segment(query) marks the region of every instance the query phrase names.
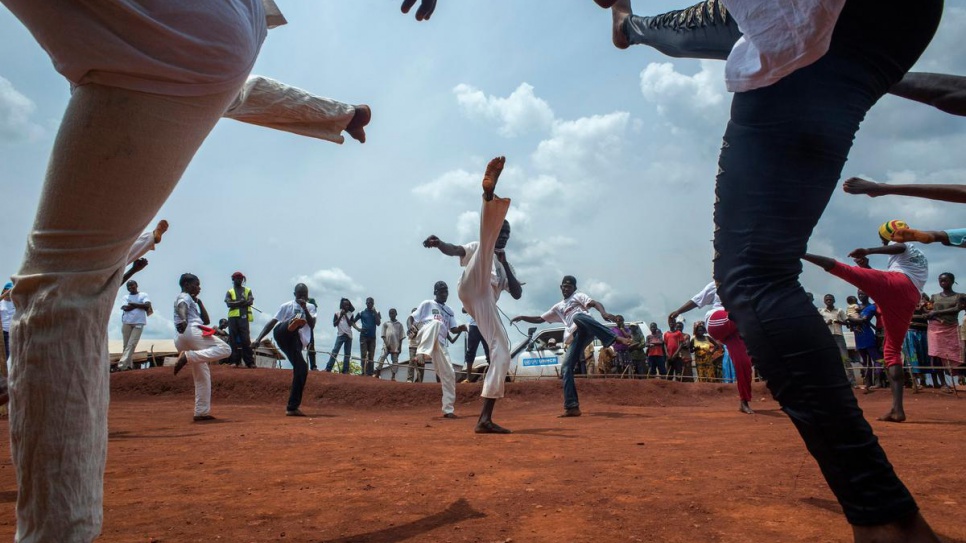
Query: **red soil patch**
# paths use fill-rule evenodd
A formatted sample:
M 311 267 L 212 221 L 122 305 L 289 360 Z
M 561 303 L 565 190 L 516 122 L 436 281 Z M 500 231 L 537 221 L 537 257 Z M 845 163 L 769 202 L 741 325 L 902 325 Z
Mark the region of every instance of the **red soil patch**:
M 214 367 L 213 413 L 219 420 L 208 423 L 191 423 L 193 390 L 190 375 L 172 376 L 170 367 L 113 375 L 108 467 L 105 479 L 105 522 L 101 541 L 136 542 L 232 541 L 359 542 L 560 542 L 849 541 L 852 532 L 795 430 L 763 389 L 756 387 L 755 416 L 738 414 L 736 392 L 729 386 L 606 380 L 578 380 L 584 417 L 558 420 L 563 405 L 559 381 L 508 384 L 508 398 L 498 403 L 494 418 L 516 432 L 507 436 L 473 435 L 480 385 L 460 385 L 456 421 L 439 418 L 439 385 L 395 383 L 331 374 L 311 373 L 303 407 L 309 418 L 282 417 L 291 374 L 280 370 L 237 370 Z M 906 399 L 910 421 L 901 425 L 872 422 L 893 464 L 917 498 L 926 517 L 948 541 L 966 541 L 966 526 L 960 515 L 966 500 L 966 474 L 956 461 L 966 452 L 966 398 L 952 398 L 929 391 Z M 8 452 L 0 460 L 0 508 L 0 539 L 12 537 L 15 480 Z M 859 398 L 870 419 L 888 409 L 888 394 L 881 392 Z

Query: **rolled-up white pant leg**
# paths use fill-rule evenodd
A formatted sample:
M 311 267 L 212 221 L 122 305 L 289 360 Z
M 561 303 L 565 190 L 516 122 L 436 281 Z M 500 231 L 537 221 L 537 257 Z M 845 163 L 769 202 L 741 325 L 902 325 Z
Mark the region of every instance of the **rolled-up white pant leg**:
M 143 256 L 148 252 L 154 249 L 156 245 L 155 243 L 153 230 L 140 234 L 131 247 L 127 259 L 127 264 L 130 264 Z
M 510 362 L 508 337 L 499 315 L 491 284 L 491 278 L 495 245 L 510 205 L 510 199 L 494 197 L 491 201 L 483 200 L 480 224 L 480 246 L 465 268 L 458 285 L 458 295 L 465 309 L 474 319 L 490 350 L 490 365 L 487 372 L 482 393 L 483 398 L 502 398 L 504 394 L 504 383 Z
M 204 416 L 210 414 L 211 385 L 210 368 L 207 362 L 192 363 L 192 370 L 195 388 L 195 401 L 194 416 Z
M 92 541 L 100 532 L 102 523 L 103 479 L 107 446 L 107 414 L 109 399 L 109 362 L 106 327 L 133 242 L 157 213 L 203 141 L 237 92 L 201 97 L 168 97 L 86 84 L 75 89 L 56 137 L 36 218 L 12 296 L 18 311 L 11 330 L 10 414 L 11 452 L 19 486 L 16 540 L 23 542 L 57 541 L 64 542 Z
M 439 344 L 438 337 L 442 324 L 438 321 L 429 321 L 421 327 L 417 336 L 417 354 L 421 355 L 430 356 L 435 372 L 439 376 L 442 387 L 442 410 L 444 414 L 453 413 L 455 404 L 456 390 L 455 374 L 449 354 L 446 349 Z
M 356 110 L 354 106 L 316 95 L 267 77 L 254 75 L 249 77 L 235 101 L 225 113 L 225 117 L 248 123 L 342 144 L 345 139 L 341 134 L 352 120 Z

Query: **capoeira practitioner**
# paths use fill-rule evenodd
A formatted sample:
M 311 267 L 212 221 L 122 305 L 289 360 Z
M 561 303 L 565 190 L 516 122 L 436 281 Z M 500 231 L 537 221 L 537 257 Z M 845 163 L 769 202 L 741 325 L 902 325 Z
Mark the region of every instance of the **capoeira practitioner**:
M 475 433 L 511 433 L 506 429 L 492 422 L 492 413 L 496 400 L 504 396 L 505 380 L 510 364 L 509 340 L 501 321 L 497 305 L 501 293 L 506 290 L 515 299 L 522 297 L 522 288 L 506 256 L 505 248 L 510 236 L 510 225 L 505 219 L 511 200 L 495 196 L 494 190 L 505 163 L 504 156 L 492 159 L 487 167 L 483 181 L 483 198 L 480 222 L 480 240 L 460 246 L 447 243 L 432 234 L 422 244 L 428 248 L 437 248 L 446 256 L 458 256 L 464 269 L 458 285 L 458 294 L 465 310 L 475 321 L 484 340 L 489 347 L 490 364 L 487 370 L 482 393 L 484 400 L 479 420 L 475 429 Z
M 311 341 L 312 329 L 316 323 L 317 309 L 315 305 L 308 302 L 309 296 L 308 286 L 300 282 L 294 289 L 294 300 L 282 304 L 273 319 L 267 323 L 259 335 L 251 344 L 254 350 L 268 333 L 274 329 L 273 335 L 278 346 L 286 356 L 293 368 L 293 375 L 290 393 L 285 412 L 286 416 L 301 417 L 305 416 L 300 407 L 308 373 L 308 365 L 302 353 L 308 346 Z
M 720 295 L 767 384 L 800 433 L 850 522 L 857 542 L 937 541 L 907 488 L 899 480 L 860 409 L 842 368 L 838 349 L 826 325 L 798 282 L 808 241 L 838 183 L 859 126 L 872 106 L 902 79 L 931 41 L 942 15 L 943 0 L 920 0 L 911 11 L 903 0 L 798 0 L 789 3 L 766 0 L 726 0 L 728 11 L 744 35 L 726 50 L 725 80 L 728 90 L 734 93 L 718 164 L 716 183 L 714 276 Z M 681 25 L 680 31 L 700 34 L 704 27 Z M 606 5 L 617 4 L 612 0 L 597 0 Z
M 173 372 L 176 376 L 187 364 L 191 364 L 195 387 L 195 399 L 194 422 L 206 421 L 215 419 L 210 413 L 211 383 L 209 363 L 218 361 L 230 355 L 231 349 L 225 342 L 213 336 L 214 330 L 206 327 L 210 322 L 208 314 L 202 302 L 198 296 L 201 290 L 199 278 L 192 274 L 184 273 L 178 281 L 182 291 L 176 299 L 174 306 L 174 321 L 177 334 L 175 338 L 175 346 L 180 352 Z
M 691 299 L 669 315 L 668 319 L 670 326 L 674 326 L 676 320 L 679 315 L 693 309 L 711 306 L 705 317 L 705 329 L 710 336 L 726 346 L 734 365 L 740 402 L 739 411 L 748 414 L 755 414 L 749 404 L 751 399 L 752 363 L 744 342 L 738 332 L 737 326 L 730 320 L 728 312 L 723 306 L 717 292 L 717 288 L 713 280 Z
M 411 315 L 418 330 L 415 340 L 417 344 L 417 356 L 426 357 L 431 360 L 442 387 L 442 409 L 444 418 L 457 418 L 454 412 L 455 398 L 455 373 L 449 356 L 446 342 L 450 332 L 458 334 L 466 330 L 466 325 L 457 326 L 454 311 L 445 304 L 448 298 L 448 286 L 444 281 L 438 281 L 434 286 L 434 299 L 423 301 Z
M 511 323 L 522 321 L 534 324 L 557 322 L 565 324 L 564 342 L 569 344 L 561 369 L 563 385 L 564 403 L 564 412 L 560 417 L 577 417 L 581 416 L 577 391 L 573 373 L 579 363 L 585 349 L 595 338 L 601 341 L 603 347 L 607 348 L 616 341 L 628 345 L 634 344 L 632 339 L 616 336 L 612 330 L 592 318 L 589 312 L 590 307 L 597 309 L 603 319 L 616 323 L 616 317 L 608 313 L 600 302 L 594 300 L 584 293 L 577 291 L 577 281 L 574 276 L 566 275 L 562 280 L 560 287 L 563 299 L 541 316 L 517 316 L 512 319 Z
M 902 346 L 914 312 L 921 299 L 921 292 L 928 278 L 928 262 L 922 252 L 910 244 L 892 242 L 892 233 L 906 225 L 901 221 L 890 221 L 880 226 L 879 235 L 883 245 L 879 247 L 856 249 L 849 254 L 859 266 L 846 265 L 827 257 L 809 254 L 804 255 L 803 259 L 848 282 L 867 294 L 874 300 L 881 315 L 884 331 L 883 356 L 892 394 L 892 408 L 877 420 L 892 422 L 903 422 L 906 418 L 903 407 L 904 375 L 903 371 Z M 887 271 L 871 269 L 867 257 L 873 254 L 890 255 Z

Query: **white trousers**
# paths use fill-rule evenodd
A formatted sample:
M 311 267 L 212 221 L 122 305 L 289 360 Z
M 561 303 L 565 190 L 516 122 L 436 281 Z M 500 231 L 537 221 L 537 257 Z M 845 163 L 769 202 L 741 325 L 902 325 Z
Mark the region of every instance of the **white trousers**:
M 511 202 L 510 199 L 505 199 L 494 196 L 490 201 L 483 200 L 480 223 L 480 245 L 464 269 L 458 285 L 458 296 L 467 312 L 472 316 L 489 348 L 490 356 L 490 365 L 487 371 L 481 396 L 485 398 L 503 398 L 505 390 L 505 380 L 510 364 L 509 340 L 498 311 L 491 281 L 495 245 Z
M 455 373 L 447 350 L 438 340 L 442 325 L 440 321 L 433 320 L 425 323 L 420 329 L 416 338 L 417 344 L 417 354 L 430 356 L 433 367 L 440 380 L 442 387 L 442 410 L 444 414 L 453 413 L 455 403 L 456 391 Z
M 122 355 L 118 362 L 118 369 L 125 369 L 131 365 L 131 360 L 142 333 L 144 325 L 122 324 L 122 337 L 124 346 Z
M 191 159 L 238 91 L 199 97 L 168 97 L 96 85 L 83 85 L 72 94 L 54 144 L 37 214 L 12 296 L 18 309 L 11 331 L 10 420 L 11 452 L 19 486 L 16 540 L 23 542 L 57 541 L 70 542 L 92 541 L 100 533 L 102 522 L 103 482 L 107 445 L 107 414 L 109 399 L 109 367 L 106 328 L 124 269 L 136 239 L 148 226 L 177 183 Z
M 210 407 L 211 385 L 209 363 L 219 361 L 231 355 L 231 348 L 223 341 L 212 336 L 204 337 L 201 331 L 197 326 L 189 325 L 183 334 L 177 335 L 175 339 L 175 347 L 185 354 L 193 373 L 195 388 L 195 416 L 210 414 Z
M 250 76 L 234 102 L 225 113 L 225 117 L 248 123 L 329 141 L 340 144 L 345 141 L 341 133 L 353 119 L 356 110 L 354 106 L 323 97 L 314 95 L 303 90 L 263 76 Z
M 155 243 L 153 230 L 140 234 L 131 247 L 127 259 L 127 264 L 130 264 L 143 256 L 148 252 L 154 249 L 156 245 Z

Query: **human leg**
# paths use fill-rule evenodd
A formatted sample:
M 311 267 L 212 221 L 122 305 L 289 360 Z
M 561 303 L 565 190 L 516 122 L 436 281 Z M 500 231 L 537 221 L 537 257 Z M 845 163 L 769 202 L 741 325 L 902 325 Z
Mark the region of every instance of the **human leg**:
M 438 339 L 441 325 L 439 321 L 432 320 L 427 322 L 421 327 L 417 336 L 418 343 L 417 350 L 417 355 L 428 356 L 431 360 L 442 387 L 442 410 L 444 415 L 453 414 L 455 402 L 455 374 L 446 349 L 440 345 Z
M 205 361 L 191 364 L 195 390 L 195 396 L 194 417 L 206 417 L 210 416 L 211 393 L 211 381 L 209 364 Z
M 621 0 L 612 7 L 614 18 L 614 44 L 623 49 L 630 45 L 648 45 L 670 57 L 724 60 L 742 34 L 736 23 L 720 0 L 705 0 L 685 9 L 677 10 L 654 16 L 639 16 L 632 14 L 630 0 Z
M 124 370 L 130 368 L 132 358 L 141 336 L 143 329 L 143 325 L 138 325 L 122 324 L 122 334 L 124 346 L 123 354 L 118 363 L 118 370 Z
M 242 360 L 248 368 L 254 368 L 256 365 L 254 355 L 254 350 L 251 345 L 250 326 L 249 322 L 246 317 L 245 319 L 241 319 L 240 325 L 238 328 L 238 338 L 241 355 Z
M 797 427 L 853 526 L 880 526 L 917 513 L 915 502 L 897 477 L 859 409 L 841 369 L 838 348 L 798 281 L 807 241 L 837 183 L 854 136 L 865 113 L 916 59 L 932 36 L 942 5 L 930 1 L 913 19 L 895 14 L 876 19 L 870 26 L 864 10 L 901 9 L 900 2 L 874 3 L 858 0 L 845 4 L 828 55 L 766 88 L 736 94 L 721 156 L 717 186 L 715 278 L 720 282 L 719 292 L 776 398 Z M 870 531 L 860 529 L 856 532 L 865 538 Z
M 468 382 L 472 372 L 473 366 L 482 338 L 478 325 L 470 325 L 468 331 L 466 345 L 464 353 L 464 365 L 466 369 L 466 381 Z
M 391 363 L 390 372 L 391 370 L 391 380 L 395 382 L 399 365 L 399 354 L 401 353 L 395 352 L 390 353 Z
M 289 398 L 286 404 L 286 414 L 299 412 L 308 372 L 308 366 L 302 354 L 302 344 L 298 330 L 288 331 L 288 322 L 277 323 L 273 331 L 273 334 L 277 344 L 288 359 L 293 368 L 293 375 Z
M 752 364 L 746 346 L 739 333 L 737 325 L 730 319 L 727 311 L 719 310 L 711 315 L 707 325 L 708 334 L 725 345 L 734 365 L 740 404 L 739 410 L 748 414 L 753 413 L 749 404 L 751 396 Z
M 352 345 L 352 337 L 347 335 L 343 337 L 343 362 L 341 372 L 343 374 L 349 374 L 350 370 L 350 360 Z

